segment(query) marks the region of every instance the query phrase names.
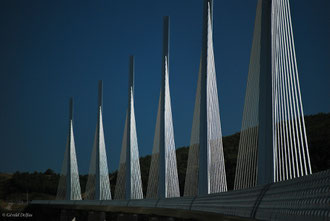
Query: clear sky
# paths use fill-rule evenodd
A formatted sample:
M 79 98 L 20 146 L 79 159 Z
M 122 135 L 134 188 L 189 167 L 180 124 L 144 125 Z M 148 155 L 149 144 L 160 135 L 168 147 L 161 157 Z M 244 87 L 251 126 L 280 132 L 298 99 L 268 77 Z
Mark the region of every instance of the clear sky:
M 153 0 L 97 1 L 25 1 L 12 0 L 0 2 L 0 101 L 0 131 L 1 149 L 0 172 L 29 171 L 44 171 L 49 167 L 59 173 L 63 159 L 68 129 L 68 104 L 70 96 L 74 96 L 74 129 L 79 172 L 85 175 L 88 171 L 97 118 L 97 82 L 101 79 L 104 85 L 103 116 L 106 146 L 109 170 L 113 172 L 118 166 L 127 105 L 128 63 L 129 55 L 135 55 L 135 105 L 138 139 L 140 156 L 151 154 L 160 88 L 162 41 L 162 20 L 165 15 L 170 15 L 170 86 L 176 147 L 189 145 L 201 48 L 202 0 L 178 0 L 157 1 Z M 222 128 L 224 136 L 240 131 L 256 6 L 257 0 L 214 0 L 214 48 Z M 291 0 L 291 10 L 302 96 L 305 114 L 315 114 L 321 112 L 330 112 L 330 0 Z

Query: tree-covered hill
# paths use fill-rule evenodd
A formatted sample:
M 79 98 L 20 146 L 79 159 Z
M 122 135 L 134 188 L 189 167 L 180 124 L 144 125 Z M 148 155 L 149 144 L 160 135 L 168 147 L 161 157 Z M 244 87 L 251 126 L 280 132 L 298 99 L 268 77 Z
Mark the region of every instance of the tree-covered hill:
M 307 137 L 309 146 L 310 158 L 311 158 L 312 172 L 316 172 L 328 169 L 330 169 L 330 159 L 329 161 L 330 155 L 330 113 L 324 114 L 326 113 L 321 113 L 316 115 L 310 115 L 305 117 Z
M 0 205 L 4 200 L 7 201 L 13 200 L 18 201 L 25 201 L 27 197 L 31 200 L 34 199 L 54 199 L 56 194 L 59 178 L 59 174 L 54 173 L 51 169 L 49 169 L 43 173 L 36 172 L 32 173 L 22 172 L 24 173 L 17 172 L 13 174 L 0 174 Z M 323 170 L 330 169 L 330 160 L 328 160 L 330 156 L 330 113 L 327 114 L 321 113 L 319 114 L 306 116 L 305 118 L 307 134 L 312 167 L 313 173 L 318 172 Z M 225 161 L 227 180 L 229 191 L 233 188 L 236 164 L 236 158 L 238 149 L 240 133 L 236 133 L 234 134 L 223 138 L 223 142 L 225 157 Z M 189 147 L 181 147 L 176 150 L 177 161 L 180 189 L 181 195 L 183 192 Z M 141 173 L 143 186 L 143 192 L 146 193 L 151 156 L 149 155 L 140 158 Z M 117 171 L 111 174 L 110 175 L 111 191 L 114 195 L 115 184 L 117 175 Z M 87 180 L 87 175 L 81 175 L 80 178 L 82 193 L 84 193 Z

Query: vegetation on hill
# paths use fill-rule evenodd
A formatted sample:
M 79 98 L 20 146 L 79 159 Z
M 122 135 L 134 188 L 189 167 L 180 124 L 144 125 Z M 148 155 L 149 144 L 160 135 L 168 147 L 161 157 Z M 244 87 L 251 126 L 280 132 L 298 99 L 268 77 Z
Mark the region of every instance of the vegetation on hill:
M 330 113 L 324 114 L 326 113 L 318 113 L 320 114 L 306 116 L 305 119 L 307 136 L 309 147 L 309 151 L 311 160 L 312 170 L 314 172 L 318 172 L 323 170 L 330 169 L 330 159 L 329 161 L 330 153 Z
M 18 201 L 25 201 L 27 197 L 31 200 L 36 199 L 54 199 L 56 195 L 58 182 L 59 182 L 59 174 L 54 173 L 50 168 L 43 173 L 37 172 L 32 173 L 22 172 L 24 173 L 17 172 L 13 174 L 0 174 L 0 205 L 3 200 L 9 201 L 11 200 Z M 327 114 L 321 113 L 319 114 L 306 116 L 305 118 L 308 141 L 312 167 L 314 173 L 330 168 L 330 160 L 328 160 L 330 156 L 330 113 Z M 240 133 L 236 133 L 232 135 L 224 137 L 223 141 L 228 189 L 232 189 L 233 187 L 236 165 L 236 158 L 238 149 Z M 181 147 L 176 150 L 177 161 L 180 190 L 181 194 L 183 194 L 189 147 Z M 148 155 L 140 158 L 141 174 L 144 194 L 146 193 L 151 157 L 152 156 Z M 116 170 L 113 174 L 109 174 L 112 194 L 114 194 L 117 172 Z M 82 192 L 83 194 L 85 191 L 88 175 L 80 175 L 80 181 Z

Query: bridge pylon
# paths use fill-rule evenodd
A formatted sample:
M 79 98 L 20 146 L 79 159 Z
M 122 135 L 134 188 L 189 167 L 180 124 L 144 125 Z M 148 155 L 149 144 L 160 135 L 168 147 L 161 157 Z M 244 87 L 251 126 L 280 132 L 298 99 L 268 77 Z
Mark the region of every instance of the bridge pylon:
M 180 195 L 175 148 L 174 135 L 172 116 L 170 92 L 169 85 L 169 16 L 164 16 L 163 39 L 162 71 L 161 87 L 155 132 L 151 163 L 146 198 L 158 198 L 179 197 Z
M 202 37 L 202 48 L 196 96 L 191 138 L 189 151 L 184 193 L 185 196 L 192 196 L 227 191 L 227 187 L 222 138 L 217 87 L 213 45 L 213 0 L 204 0 L 203 24 Z
M 90 165 L 88 178 L 86 186 L 86 199 L 93 200 L 111 200 L 111 194 L 109 176 L 107 160 L 105 141 L 104 135 L 102 114 L 103 108 L 103 84 L 100 79 L 98 86 L 98 110 L 97 124 L 95 134 L 94 142 L 92 151 Z
M 259 0 L 257 6 L 247 85 L 238 153 L 234 189 L 240 189 L 294 178 L 312 173 L 311 169 L 300 89 L 291 18 L 289 0 Z
M 79 175 L 76 156 L 74 136 L 73 129 L 73 98 L 71 98 L 69 105 L 69 128 L 66 147 L 60 177 L 60 179 L 57 191 L 56 200 L 81 200 L 81 191 L 79 179 Z
M 128 108 L 126 114 L 126 118 L 123 138 L 122 143 L 122 148 L 121 152 L 116 184 L 115 194 L 114 199 L 142 199 L 143 197 L 141 175 L 139 159 L 138 143 L 137 138 L 136 126 L 134 106 L 134 56 L 130 56 L 129 63 L 129 76 L 128 99 Z

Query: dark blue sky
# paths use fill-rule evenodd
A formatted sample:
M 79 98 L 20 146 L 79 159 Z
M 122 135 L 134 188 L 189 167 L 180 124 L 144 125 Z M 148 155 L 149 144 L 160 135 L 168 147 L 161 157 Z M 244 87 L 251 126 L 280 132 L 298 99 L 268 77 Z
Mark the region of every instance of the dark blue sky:
M 0 97 L 1 101 L 0 116 L 0 129 L 1 151 L 0 172 L 29 171 L 43 171 L 50 167 L 59 173 L 62 163 L 68 129 L 68 104 L 70 96 L 74 96 L 74 130 L 79 171 L 83 174 L 88 172 L 89 164 L 97 118 L 97 83 L 101 78 L 104 83 L 104 126 L 109 168 L 111 172 L 118 167 L 127 104 L 128 62 L 129 55 L 135 55 L 135 107 L 140 157 L 151 153 L 153 140 L 161 78 L 162 20 L 165 15 L 170 15 L 170 85 L 176 147 L 189 146 L 201 45 L 202 0 L 164 1 L 147 0 L 107 1 L 98 2 L 92 1 L 20 1 L 14 0 L 0 2 Z M 257 0 L 244 0 L 226 1 L 216 0 L 214 4 L 214 43 L 221 121 L 224 136 L 240 131 L 256 5 Z M 330 112 L 329 96 L 330 92 L 330 0 L 291 0 L 291 8 L 302 96 L 305 114 L 315 114 L 321 112 Z

